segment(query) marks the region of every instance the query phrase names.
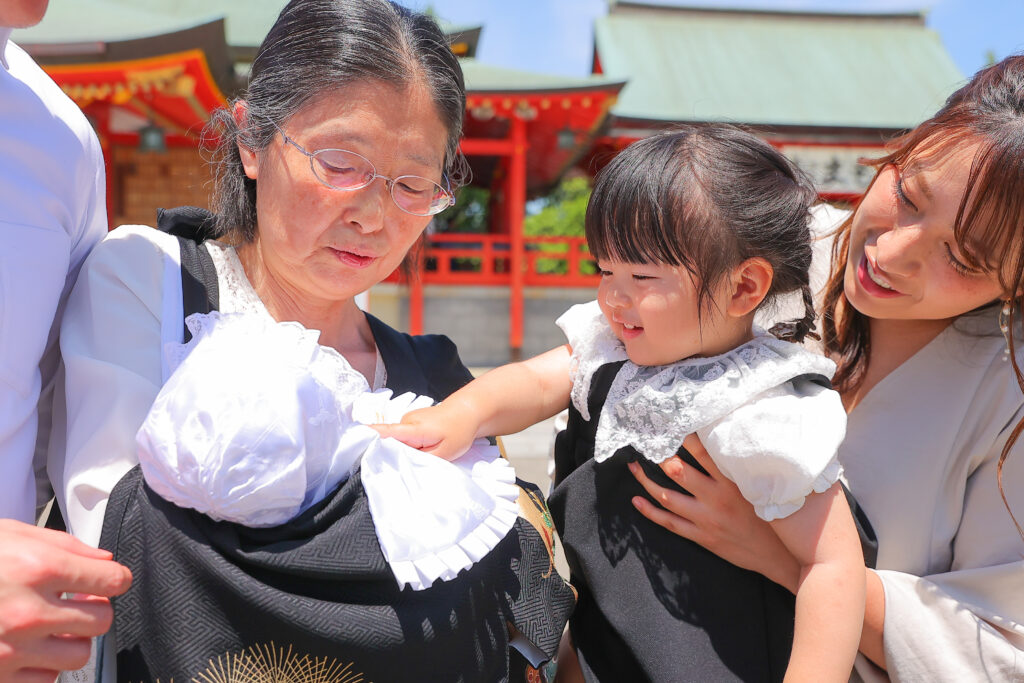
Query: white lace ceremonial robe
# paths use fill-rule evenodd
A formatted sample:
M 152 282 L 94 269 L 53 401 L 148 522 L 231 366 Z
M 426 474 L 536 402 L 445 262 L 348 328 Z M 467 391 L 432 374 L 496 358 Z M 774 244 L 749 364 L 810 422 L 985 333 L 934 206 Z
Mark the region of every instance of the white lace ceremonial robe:
M 114 231 L 94 250 L 72 295 L 61 338 L 68 381 L 67 453 L 58 488 L 70 530 L 90 544 L 98 544 L 107 499 L 116 482 L 142 459 L 148 483 L 165 498 L 219 518 L 255 526 L 283 523 L 327 495 L 369 452 L 375 454 L 362 474 L 382 548 L 399 582 L 422 589 L 438 578 L 449 578 L 488 552 L 508 531 L 517 516 L 515 474 L 494 448 L 480 444 L 468 459 L 450 463 L 409 448 L 392 439 L 380 440 L 368 422 L 398 422 L 406 410 L 433 403 L 431 397 L 393 397 L 382 388 L 386 377 L 379 353 L 373 388 L 339 353 L 317 344 L 318 332 L 273 320 L 249 282 L 232 246 L 208 242 L 218 278 L 220 312 L 189 318 L 195 337 L 183 345 L 178 241 L 175 237 L 141 226 L 124 226 Z M 91 378 L 100 369 L 103 383 Z

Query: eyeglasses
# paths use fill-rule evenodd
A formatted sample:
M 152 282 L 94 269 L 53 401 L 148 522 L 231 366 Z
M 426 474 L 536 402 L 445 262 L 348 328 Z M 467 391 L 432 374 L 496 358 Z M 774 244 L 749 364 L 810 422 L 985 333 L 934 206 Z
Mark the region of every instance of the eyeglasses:
M 310 168 L 319 182 L 329 188 L 346 191 L 354 191 L 365 187 L 378 178 L 383 179 L 395 204 L 404 212 L 419 216 L 433 216 L 456 203 L 451 189 L 421 176 L 407 175 L 391 178 L 377 173 L 373 164 L 366 158 L 354 152 L 338 149 L 326 149 L 310 152 L 290 138 L 275 122 L 271 121 L 284 140 L 309 158 Z

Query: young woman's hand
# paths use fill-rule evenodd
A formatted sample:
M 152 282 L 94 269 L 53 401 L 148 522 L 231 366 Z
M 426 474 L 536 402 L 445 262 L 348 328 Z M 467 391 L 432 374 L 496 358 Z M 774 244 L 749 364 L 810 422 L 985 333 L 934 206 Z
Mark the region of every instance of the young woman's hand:
M 86 664 L 90 654 L 91 638 L 105 633 L 111 625 L 113 614 L 108 598 L 123 593 L 131 583 L 131 571 L 112 560 L 109 552 L 90 547 L 68 534 L 5 519 L 0 521 L 0 681 L 52 682 L 60 671 L 78 669 Z
M 412 447 L 448 460 L 455 460 L 469 449 L 476 437 L 477 423 L 464 414 L 460 415 L 456 408 L 443 402 L 438 405 L 409 412 L 405 415 L 400 423 L 370 425 L 384 438 L 394 438 Z
M 683 445 L 709 474 L 704 474 L 675 456 L 660 465 L 667 476 L 692 495 L 660 486 L 649 479 L 636 463 L 630 465 L 631 471 L 658 506 L 639 496 L 633 499 L 634 507 L 648 519 L 674 533 L 695 542 L 724 559 L 740 567 L 758 572 L 795 593 L 800 577 L 800 565 L 768 524 L 757 517 L 752 506 L 742 495 L 737 487 L 719 471 L 696 435 L 689 435 Z

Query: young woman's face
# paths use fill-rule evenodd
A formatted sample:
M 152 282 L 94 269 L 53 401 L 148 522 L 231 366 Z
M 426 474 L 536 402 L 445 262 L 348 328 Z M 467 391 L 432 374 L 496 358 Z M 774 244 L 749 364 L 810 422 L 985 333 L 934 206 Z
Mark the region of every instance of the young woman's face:
M 954 239 L 953 228 L 958 209 L 966 188 L 968 174 L 977 149 L 976 145 L 967 145 L 944 155 L 921 155 L 905 168 L 897 169 L 893 164 L 883 168 L 854 215 L 844 282 L 846 296 L 855 309 L 871 318 L 890 320 L 944 320 L 952 318 L 997 299 L 1003 294 L 997 273 L 969 268 Z
M 431 219 L 406 213 L 393 202 L 386 182 L 379 178 L 359 190 L 336 190 L 322 184 L 310 169 L 310 158 L 278 136 L 256 156 L 241 150 L 246 173 L 257 181 L 258 249 L 267 274 L 300 301 L 345 301 L 387 277 L 401 262 Z M 312 101 L 282 125 L 285 134 L 310 153 L 324 149 L 345 149 L 363 156 L 375 166 L 377 173 L 391 178 L 416 174 L 441 184 L 447 132 L 425 87 L 417 82 L 404 89 L 375 81 L 358 82 Z
M 710 304 L 699 317 L 698 288 L 686 268 L 660 264 L 638 264 L 601 260 L 598 265 L 601 273 L 598 295 L 599 305 L 614 334 L 624 345 L 631 361 L 639 365 L 664 365 L 690 357 L 715 355 L 726 351 L 732 345 L 720 343 L 728 336 L 724 312 L 728 299 L 725 287 L 713 293 Z

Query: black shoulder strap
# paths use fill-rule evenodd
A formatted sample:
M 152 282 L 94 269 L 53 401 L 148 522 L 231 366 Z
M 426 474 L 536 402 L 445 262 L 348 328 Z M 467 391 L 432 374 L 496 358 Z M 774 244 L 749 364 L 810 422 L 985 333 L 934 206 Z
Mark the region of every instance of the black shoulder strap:
M 219 293 L 216 270 L 209 252 L 204 244 L 199 244 L 185 237 L 177 236 L 180 246 L 183 307 L 183 319 L 194 313 L 208 313 L 218 309 Z M 192 338 L 187 326 L 184 331 L 184 341 L 187 342 Z
M 208 250 L 202 242 L 213 236 L 214 214 L 199 207 L 184 206 L 173 209 L 158 209 L 157 226 L 160 230 L 176 236 L 180 244 L 183 309 L 183 319 L 194 313 L 208 313 L 218 309 L 219 293 L 216 269 Z M 184 330 L 184 341 L 188 342 L 192 338 L 187 326 Z
M 411 335 L 395 330 L 367 312 L 366 316 L 375 342 L 387 369 L 387 387 L 397 395 L 406 392 L 429 396 L 437 400 L 441 400 L 470 381 L 472 376 L 459 357 L 456 346 L 448 337 L 441 335 Z
M 215 236 L 216 215 L 206 209 L 192 206 L 183 206 L 170 209 L 157 208 L 157 227 L 160 231 L 180 237 L 185 237 L 195 242 L 200 243 Z

